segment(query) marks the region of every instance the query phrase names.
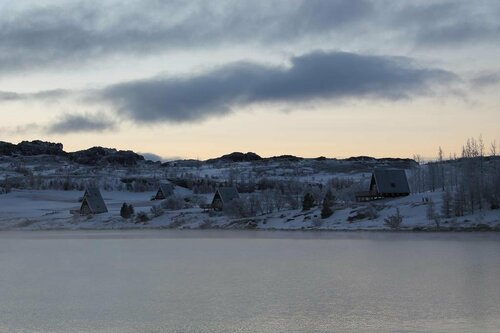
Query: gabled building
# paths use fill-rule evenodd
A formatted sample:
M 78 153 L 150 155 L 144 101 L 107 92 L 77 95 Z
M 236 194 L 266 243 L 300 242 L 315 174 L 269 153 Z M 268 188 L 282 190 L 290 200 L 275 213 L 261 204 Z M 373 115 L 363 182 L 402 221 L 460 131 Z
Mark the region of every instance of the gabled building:
M 172 184 L 168 183 L 161 183 L 156 194 L 153 198 L 153 200 L 163 200 L 170 196 L 174 194 L 174 188 Z
M 357 201 L 367 201 L 385 198 L 406 196 L 410 194 L 409 184 L 406 175 L 405 170 L 399 169 L 377 169 L 373 171 L 370 183 L 369 191 L 365 191 L 356 193 L 356 197 Z
M 93 188 L 87 188 L 83 197 L 82 202 L 79 213 L 83 215 L 96 214 L 104 213 L 108 212 L 106 205 L 98 188 L 91 187 Z
M 239 199 L 240 197 L 238 192 L 236 188 L 234 187 L 221 187 L 216 190 L 216 191 L 213 198 L 211 206 L 213 210 L 223 210 L 224 205 L 227 204 L 233 200 Z

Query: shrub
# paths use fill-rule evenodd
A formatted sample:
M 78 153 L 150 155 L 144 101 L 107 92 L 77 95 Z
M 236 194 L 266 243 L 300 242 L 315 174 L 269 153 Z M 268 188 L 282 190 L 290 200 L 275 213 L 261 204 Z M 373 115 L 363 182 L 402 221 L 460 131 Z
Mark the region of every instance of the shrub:
M 186 204 L 184 200 L 175 196 L 171 196 L 166 199 L 167 200 L 162 201 L 161 206 L 161 208 L 171 210 L 178 210 L 184 208 L 185 204 Z
M 147 213 L 142 211 L 138 213 L 137 212 L 136 221 L 138 223 L 145 223 L 149 221 L 150 219 Z
M 384 219 L 384 223 L 392 229 L 399 229 L 400 225 L 402 224 L 403 218 L 400 214 L 399 209 L 396 209 L 396 214 L 388 216 L 388 217 Z
M 321 227 L 322 223 L 321 219 L 317 216 L 314 216 L 312 220 L 313 221 L 312 225 L 317 228 Z
M 325 219 L 333 215 L 333 211 L 332 208 L 327 205 L 323 204 L 323 206 L 321 212 L 321 218 L 324 219 Z
M 364 212 L 365 216 L 370 220 L 374 220 L 374 219 L 378 218 L 379 215 L 377 209 L 374 204 L 370 204 L 365 208 Z
M 158 205 L 154 205 L 156 206 L 152 206 L 150 210 L 153 217 L 158 217 L 164 214 L 164 210 Z

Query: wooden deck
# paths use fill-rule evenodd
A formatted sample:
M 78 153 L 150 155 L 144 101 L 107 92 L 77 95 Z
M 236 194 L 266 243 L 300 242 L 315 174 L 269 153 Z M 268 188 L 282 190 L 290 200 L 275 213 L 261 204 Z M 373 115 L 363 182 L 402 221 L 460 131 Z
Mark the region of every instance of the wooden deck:
M 370 201 L 374 200 L 383 199 L 384 197 L 383 195 L 375 191 L 361 191 L 355 193 L 356 201 L 361 202 Z
M 212 210 L 213 208 L 212 204 L 200 204 L 200 208 L 204 209 L 205 211 Z
M 374 191 L 361 191 L 355 193 L 356 201 L 361 202 L 376 200 L 387 198 L 393 198 L 407 196 L 410 194 L 408 193 L 381 193 Z

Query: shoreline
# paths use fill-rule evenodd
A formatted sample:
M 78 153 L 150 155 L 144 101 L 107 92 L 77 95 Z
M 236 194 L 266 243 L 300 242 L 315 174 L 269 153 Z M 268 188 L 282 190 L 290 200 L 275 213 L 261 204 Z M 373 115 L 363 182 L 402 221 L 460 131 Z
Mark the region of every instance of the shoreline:
M 438 229 L 432 228 L 424 228 L 416 227 L 412 228 L 388 229 L 374 229 L 364 228 L 354 229 L 344 228 L 334 229 L 308 228 L 298 229 L 262 228 L 225 228 L 221 227 L 207 228 L 172 228 L 164 226 L 139 226 L 102 228 L 88 227 L 70 228 L 58 227 L 32 228 L 10 228 L 0 229 L 0 233 L 7 232 L 32 232 L 55 231 L 125 231 L 188 231 L 206 231 L 211 232 L 215 231 L 254 232 L 305 232 L 310 233 L 327 232 L 358 233 L 356 232 L 383 233 L 493 233 L 500 232 L 500 225 L 493 227 L 484 224 L 480 226 L 443 228 Z

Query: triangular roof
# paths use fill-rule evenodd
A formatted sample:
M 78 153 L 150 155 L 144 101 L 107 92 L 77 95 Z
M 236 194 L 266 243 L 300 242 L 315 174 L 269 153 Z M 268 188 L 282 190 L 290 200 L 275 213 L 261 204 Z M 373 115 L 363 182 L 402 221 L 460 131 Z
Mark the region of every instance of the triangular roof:
M 92 213 L 101 213 L 108 212 L 107 208 L 101 194 L 99 189 L 95 187 L 90 187 L 85 190 L 84 198 L 83 196 L 82 206 L 85 201 L 86 201 L 89 208 Z
M 386 193 L 388 194 L 395 193 L 410 193 L 410 189 L 406 175 L 405 170 L 399 169 L 374 169 L 372 179 L 374 179 L 377 187 L 378 192 L 382 194 Z
M 163 194 L 165 197 L 170 195 L 173 194 L 174 187 L 172 184 L 168 183 L 160 183 L 159 188 L 159 189 Z
M 221 187 L 217 189 L 216 193 L 218 192 L 223 203 L 226 203 L 234 199 L 240 199 L 239 194 L 236 188 L 234 187 Z

